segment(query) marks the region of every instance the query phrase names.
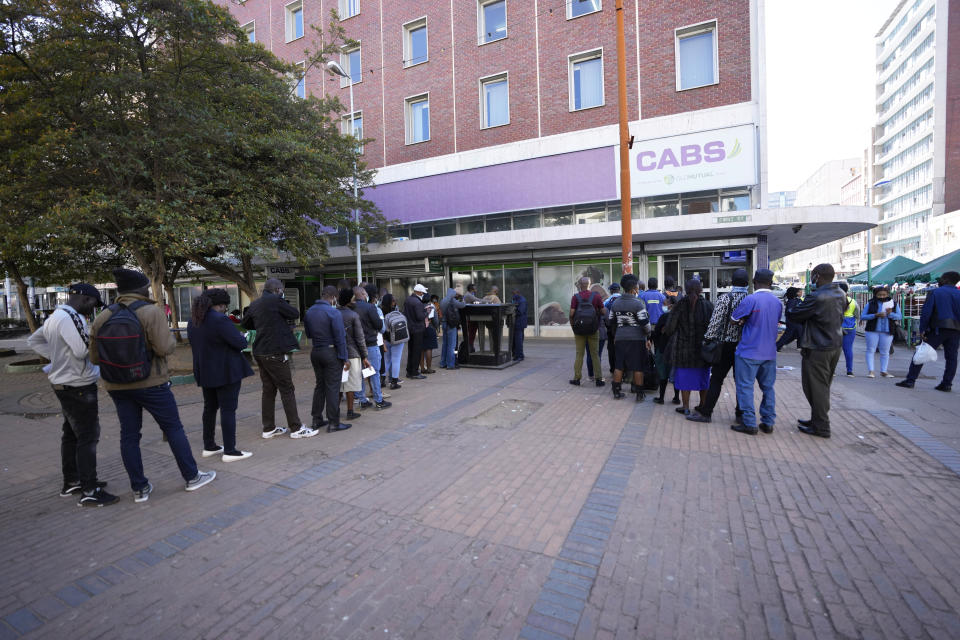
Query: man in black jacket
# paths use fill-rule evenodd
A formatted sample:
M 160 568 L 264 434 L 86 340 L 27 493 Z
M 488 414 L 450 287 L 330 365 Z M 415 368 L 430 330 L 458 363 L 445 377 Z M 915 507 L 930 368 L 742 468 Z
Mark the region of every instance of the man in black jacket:
M 312 437 L 317 431 L 308 427 L 301 422 L 298 412 L 288 354 L 299 347 L 288 322 L 299 318 L 299 311 L 283 299 L 283 281 L 272 278 L 266 281 L 261 297 L 251 303 L 244 317 L 242 328 L 257 331 L 253 341 L 252 352 L 258 366 L 262 384 L 262 437 L 266 439 L 286 433 L 289 429 L 292 438 Z M 279 391 L 287 422 L 287 427 L 277 427 L 275 423 L 275 398 Z
M 410 335 L 408 349 L 406 373 L 408 379 L 423 379 L 427 377 L 420 373 L 419 368 L 425 329 L 426 313 L 422 299 L 428 290 L 424 285 L 418 283 L 414 288 L 414 293 L 407 298 L 404 304 L 403 312 L 406 317 Z
M 376 374 L 368 378 L 371 387 L 372 401 L 366 397 L 363 385 L 357 395 L 357 401 L 360 409 L 367 409 L 374 405 L 378 410 L 390 407 L 392 403 L 385 401 L 383 397 L 380 381 L 381 354 L 378 339 L 382 334 L 383 324 L 377 309 L 369 300 L 369 292 L 366 288 L 358 286 L 353 288 L 354 298 L 354 309 L 360 318 L 367 350 L 368 359 Z
M 843 338 L 842 327 L 844 313 L 848 304 L 846 295 L 834 281 L 835 270 L 831 264 L 819 264 L 811 271 L 811 284 L 815 287 L 793 311 L 788 311 L 786 317 L 789 322 L 803 322 L 803 327 L 799 341 L 802 358 L 801 372 L 803 392 L 811 408 L 811 420 L 799 420 L 798 429 L 804 433 L 826 438 L 830 437 L 829 411 L 830 407 L 830 390 L 834 371 L 840 356 Z

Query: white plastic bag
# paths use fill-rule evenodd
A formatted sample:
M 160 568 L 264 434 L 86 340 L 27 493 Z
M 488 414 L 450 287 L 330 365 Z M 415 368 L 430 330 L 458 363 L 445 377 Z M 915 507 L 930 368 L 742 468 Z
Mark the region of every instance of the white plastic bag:
M 917 365 L 921 365 L 937 361 L 938 358 L 936 350 L 932 346 L 925 342 L 921 342 L 916 348 L 916 349 L 912 362 Z

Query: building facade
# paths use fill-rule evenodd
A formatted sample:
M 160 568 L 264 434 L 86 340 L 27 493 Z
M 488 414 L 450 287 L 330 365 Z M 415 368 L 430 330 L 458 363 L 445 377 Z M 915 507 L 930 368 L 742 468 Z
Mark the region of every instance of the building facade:
M 531 333 L 566 333 L 568 306 L 576 278 L 584 274 L 604 285 L 621 278 L 616 29 L 614 0 L 296 0 L 249 0 L 227 4 L 251 39 L 294 63 L 305 59 L 304 50 L 317 46 L 310 25 L 324 26 L 334 8 L 347 35 L 359 45 L 344 49 L 338 61 L 348 77 L 332 76 L 322 68 L 306 69 L 298 94 L 334 94 L 347 106 L 352 82 L 354 107 L 343 112 L 342 129 L 364 137 L 363 160 L 377 171 L 375 186 L 364 193 L 393 222 L 392 242 L 362 246 L 363 278 L 401 294 L 420 281 L 439 294 L 452 284 L 473 281 L 484 291 L 496 284 L 506 296 L 519 289 L 529 301 Z M 630 150 L 634 272 L 643 277 L 700 278 L 709 297 L 728 288 L 734 268 L 766 265 L 769 260 L 860 231 L 871 225 L 864 207 L 766 209 L 766 122 L 763 5 L 761 0 L 685 0 L 674 2 L 625 0 L 627 110 L 633 144 Z M 301 300 L 313 300 L 323 284 L 356 277 L 354 248 L 346 232 L 330 234 L 330 257 L 323 266 L 291 270 L 287 292 L 297 288 Z

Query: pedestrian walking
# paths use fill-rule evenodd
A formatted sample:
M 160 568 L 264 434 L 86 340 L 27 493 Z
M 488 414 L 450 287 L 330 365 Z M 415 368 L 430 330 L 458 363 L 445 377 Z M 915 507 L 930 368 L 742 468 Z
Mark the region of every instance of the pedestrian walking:
M 423 285 L 419 283 L 415 285 L 413 294 L 408 296 L 404 304 L 403 313 L 406 318 L 409 332 L 409 341 L 407 358 L 406 375 L 407 379 L 422 379 L 426 377 L 419 370 L 427 319 L 423 297 L 429 290 Z
M 847 305 L 844 314 L 842 327 L 843 333 L 843 340 L 842 347 L 845 361 L 847 377 L 854 377 L 853 363 L 854 361 L 854 344 L 856 336 L 856 326 L 859 319 L 859 312 L 858 305 L 854 297 L 849 295 L 849 288 L 846 282 L 841 281 L 837 284 L 844 293 L 846 297 Z
M 702 286 L 700 280 L 693 278 L 686 282 L 685 295 L 674 305 L 666 332 L 669 336 L 675 336 L 674 359 L 674 387 L 680 391 L 682 406 L 677 408 L 677 413 L 690 414 L 690 392 L 695 390 L 699 392 L 699 405 L 704 403 L 709 385 L 710 370 L 701 353 L 704 337 L 714 308 L 709 301 L 701 298 Z
M 313 342 L 310 357 L 315 375 L 315 385 L 311 407 L 312 428 L 316 430 L 326 427 L 327 433 L 342 431 L 351 428 L 351 424 L 341 423 L 339 400 L 343 372 L 350 369 L 343 317 L 335 307 L 338 297 L 338 292 L 335 286 L 326 286 L 321 293 L 321 297 L 307 310 L 304 320 L 305 334 Z
M 206 290 L 193 300 L 187 331 L 192 353 L 194 379 L 202 390 L 204 406 L 202 411 L 203 457 L 220 455 L 223 462 L 239 461 L 252 456 L 251 452 L 239 450 L 236 445 L 236 415 L 242 379 L 253 375 L 253 370 L 241 352 L 247 347 L 247 340 L 225 313 L 230 301 L 229 293 L 225 289 L 213 288 Z M 215 438 L 216 422 L 219 411 L 223 445 L 218 445 Z
M 957 368 L 958 350 L 960 346 L 960 291 L 956 288 L 960 279 L 960 272 L 950 271 L 942 274 L 939 280 L 939 286 L 928 292 L 920 314 L 919 331 L 921 339 L 935 349 L 943 347 L 945 366 L 942 380 L 934 389 L 950 393 Z M 900 387 L 913 388 L 923 366 L 911 363 L 906 379 L 897 383 Z
M 359 316 L 355 310 L 353 289 L 344 288 L 339 290 L 338 299 L 338 306 L 345 332 L 345 340 L 348 356 L 347 380 L 342 382 L 340 391 L 345 395 L 347 407 L 346 420 L 357 419 L 362 416 L 354 411 L 356 394 L 362 391 L 362 369 L 370 366 L 362 324 Z
M 382 340 L 383 321 L 376 306 L 369 301 L 370 293 L 366 288 L 358 286 L 353 288 L 354 302 L 354 309 L 360 318 L 367 354 L 367 359 L 377 374 L 367 377 L 371 388 L 372 400 L 367 400 L 362 381 L 360 390 L 356 396 L 357 404 L 361 410 L 373 407 L 377 410 L 389 408 L 393 404 L 384 400 L 379 373 L 381 365 L 380 344 Z
M 604 316 L 601 298 L 598 294 L 590 290 L 590 277 L 582 276 L 577 281 L 578 292 L 571 298 L 570 323 L 575 336 L 576 354 L 574 366 L 574 378 L 570 380 L 570 384 L 579 386 L 581 382 L 584 353 L 588 348 L 595 363 L 600 363 L 598 348 L 599 342 L 599 328 Z M 595 380 L 596 387 L 602 387 L 605 383 L 598 365 Z
M 121 457 L 133 491 L 135 502 L 146 502 L 154 487 L 144 474 L 140 445 L 143 411 L 150 413 L 164 434 L 188 491 L 193 491 L 211 482 L 217 474 L 213 471 L 206 472 L 198 469 L 180 419 L 176 401 L 171 389 L 167 358 L 176 349 L 176 341 L 169 329 L 162 309 L 149 297 L 149 280 L 142 272 L 118 268 L 113 272 L 118 294 L 117 301 L 98 315 L 92 324 L 90 336 L 90 361 L 99 365 L 104 385 L 115 405 L 121 431 Z
M 830 438 L 829 412 L 830 406 L 830 390 L 834 374 L 842 349 L 843 336 L 842 329 L 843 318 L 848 305 L 846 295 L 834 280 L 835 272 L 832 265 L 825 263 L 815 266 L 811 274 L 811 284 L 814 288 L 786 319 L 804 323 L 800 339 L 801 355 L 801 375 L 803 391 L 811 410 L 811 419 L 798 421 L 798 429 L 805 434 Z
M 261 408 L 262 438 L 269 439 L 289 432 L 291 437 L 296 439 L 314 436 L 318 432 L 302 423 L 298 412 L 289 354 L 300 347 L 289 325 L 299 317 L 299 311 L 284 298 L 284 286 L 282 280 L 270 278 L 265 283 L 261 296 L 252 302 L 244 316 L 241 325 L 244 329 L 257 331 L 252 346 L 252 353 L 258 366 L 262 385 Z M 275 411 L 276 396 L 279 392 L 287 424 L 284 428 L 276 426 Z
M 722 385 L 727 375 L 735 366 L 736 353 L 742 334 L 742 323 L 730 321 L 732 313 L 748 295 L 748 272 L 744 269 L 736 269 L 732 275 L 732 286 L 730 291 L 720 296 L 713 310 L 709 324 L 704 336 L 704 341 L 714 341 L 719 343 L 719 360 L 711 365 L 709 387 L 705 398 L 698 407 L 687 416 L 688 420 L 701 423 L 711 423 L 712 415 L 722 391 Z M 735 411 L 735 415 L 739 421 L 741 415 L 741 410 L 738 402 Z
M 460 368 L 457 362 L 457 345 L 458 329 L 461 323 L 461 315 L 460 310 L 466 306 L 456 288 L 448 288 L 447 293 L 440 302 L 439 306 L 442 318 L 442 342 L 440 367 L 452 370 Z
M 513 333 L 513 361 L 520 361 L 524 360 L 524 332 L 528 324 L 528 308 L 526 299 L 521 293 L 519 289 L 514 289 L 511 302 L 515 305 L 515 311 Z
M 636 276 L 627 274 L 622 277 L 620 282 L 623 293 L 613 304 L 610 311 L 617 324 L 616 334 L 618 341 L 615 368 L 611 384 L 613 397 L 618 400 L 626 395 L 622 392 L 622 380 L 625 371 L 633 371 L 633 390 L 636 402 L 640 402 L 644 400 L 643 381 L 643 371 L 645 370 L 648 356 L 647 345 L 647 338 L 650 328 L 648 315 L 645 303 L 639 297 L 639 282 Z
M 785 330 L 777 342 L 776 347 L 778 353 L 786 345 L 796 340 L 798 349 L 802 328 L 802 324 L 790 320 L 790 315 L 801 302 L 800 294 L 801 290 L 796 287 L 789 287 L 785 293 L 785 310 L 784 314 L 785 326 Z
M 865 358 L 868 370 L 867 378 L 875 378 L 875 355 L 879 350 L 880 358 L 880 377 L 889 378 L 895 377 L 887 371 L 888 367 L 891 346 L 896 332 L 896 322 L 902 320 L 902 313 L 896 302 L 891 298 L 889 289 L 885 284 L 874 288 L 873 296 L 866 306 L 860 318 L 865 324 L 864 331 L 866 347 Z
M 99 378 L 99 367 L 89 361 L 89 329 L 86 318 L 102 303 L 101 296 L 95 287 L 84 282 L 69 286 L 67 303 L 57 307 L 41 327 L 27 339 L 28 346 L 49 361 L 44 370 L 59 402 L 64 417 L 60 448 L 63 483 L 60 493 L 61 497 L 77 496 L 79 506 L 106 506 L 114 503 L 119 499 L 105 490 L 107 483 L 97 480 L 97 449 L 100 433 L 97 382 Z
M 734 372 L 738 404 L 742 412 L 741 419 L 731 426 L 731 430 L 750 435 L 756 435 L 758 430 L 768 434 L 773 433 L 776 417 L 775 409 L 776 345 L 779 322 L 783 308 L 781 301 L 771 291 L 774 274 L 770 269 L 758 269 L 753 277 L 754 293 L 745 296 L 732 313 L 731 319 L 742 326 L 742 333 L 736 348 Z M 754 403 L 754 390 L 755 380 L 759 385 L 763 395 L 760 407 L 760 421 L 758 425 Z

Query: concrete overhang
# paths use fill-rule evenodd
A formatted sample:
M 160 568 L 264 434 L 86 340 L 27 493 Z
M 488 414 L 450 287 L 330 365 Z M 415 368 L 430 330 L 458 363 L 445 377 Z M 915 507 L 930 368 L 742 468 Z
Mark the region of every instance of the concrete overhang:
M 687 243 L 694 249 L 701 245 L 705 251 L 732 238 L 742 239 L 747 245 L 760 235 L 767 236 L 769 258 L 773 259 L 818 246 L 878 226 L 878 213 L 875 208 L 854 206 L 813 206 L 712 213 L 637 219 L 633 220 L 633 243 Z M 430 256 L 475 256 L 479 254 L 554 249 L 581 250 L 585 248 L 618 247 L 621 239 L 621 222 L 602 223 L 459 235 L 417 240 L 397 240 L 387 243 L 369 245 L 364 252 L 363 259 L 377 262 L 419 259 Z M 331 248 L 327 265 L 351 264 L 355 257 L 350 247 Z

